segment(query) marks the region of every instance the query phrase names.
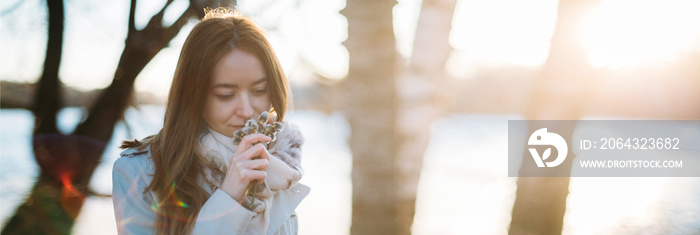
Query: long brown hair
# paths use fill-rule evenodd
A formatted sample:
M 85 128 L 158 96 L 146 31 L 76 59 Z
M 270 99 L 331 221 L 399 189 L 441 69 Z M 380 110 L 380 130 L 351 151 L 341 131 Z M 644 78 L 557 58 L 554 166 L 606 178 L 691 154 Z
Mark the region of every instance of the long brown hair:
M 165 112 L 164 126 L 160 132 L 144 145 L 150 147 L 155 170 L 153 178 L 146 191 L 152 190 L 159 200 L 154 207 L 157 213 L 156 228 L 157 234 L 174 234 L 189 233 L 200 209 L 210 195 L 198 185 L 203 169 L 207 164 L 197 152 L 199 136 L 206 125 L 201 119 L 214 67 L 221 58 L 235 48 L 244 50 L 257 56 L 264 66 L 268 80 L 268 89 L 273 111 L 277 113 L 278 120 L 283 120 L 287 105 L 289 89 L 286 79 L 275 53 L 264 33 L 252 20 L 229 8 L 220 7 L 215 9 L 205 9 L 206 16 L 195 26 L 186 40 L 182 49 L 172 83 Z

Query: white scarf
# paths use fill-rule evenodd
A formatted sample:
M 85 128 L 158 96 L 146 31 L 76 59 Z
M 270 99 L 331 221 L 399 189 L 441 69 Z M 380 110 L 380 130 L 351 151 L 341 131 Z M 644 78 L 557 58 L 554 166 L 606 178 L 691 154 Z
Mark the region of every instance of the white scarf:
M 255 185 L 255 198 L 246 195 L 244 205 L 256 213 L 246 230 L 246 234 L 266 234 L 269 223 L 269 214 L 274 194 L 281 190 L 289 189 L 297 183 L 304 174 L 300 164 L 301 156 L 301 149 L 304 139 L 297 127 L 285 121 L 283 131 L 277 134 L 276 141 L 270 144 L 268 151 L 271 155 L 264 183 Z M 211 166 L 203 165 L 203 179 L 210 188 L 212 192 L 219 188 L 229 167 L 231 158 L 238 146 L 233 144 L 233 139 L 210 128 L 200 137 L 198 153 L 205 161 L 209 161 Z

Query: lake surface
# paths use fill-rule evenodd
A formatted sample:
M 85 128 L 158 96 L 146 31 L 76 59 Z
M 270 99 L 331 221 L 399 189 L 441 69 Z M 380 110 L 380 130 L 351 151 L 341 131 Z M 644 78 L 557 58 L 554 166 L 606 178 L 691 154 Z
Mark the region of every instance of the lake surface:
M 451 115 L 437 121 L 425 131 L 431 135 L 431 142 L 426 152 L 419 188 L 415 221 L 412 229 L 415 234 L 507 234 L 516 187 L 516 178 L 507 178 L 507 127 L 507 119 L 521 119 L 515 115 Z M 700 177 L 690 178 L 571 178 L 563 234 L 700 234 Z M 303 149 L 303 164 L 305 175 L 301 182 L 312 188 L 311 194 L 297 207 L 300 234 L 349 234 L 351 211 L 351 153 L 346 142 L 350 128 L 341 113 L 328 114 L 312 111 L 297 110 L 289 115 L 288 119 L 300 127 L 306 139 Z M 0 113 L 0 222 L 5 223 L 30 189 L 38 172 L 31 148 L 32 113 L 26 110 L 2 109 Z M 126 139 L 139 139 L 157 132 L 162 125 L 163 106 L 143 106 L 139 110 L 129 109 L 125 115 L 126 122 L 119 123 L 90 185 L 99 193 L 111 193 L 111 168 L 119 153 L 117 142 Z M 111 198 L 91 198 L 87 200 L 74 229 L 74 234 L 117 234 Z M 79 108 L 65 108 L 59 114 L 59 129 L 69 133 L 83 117 L 84 110 Z

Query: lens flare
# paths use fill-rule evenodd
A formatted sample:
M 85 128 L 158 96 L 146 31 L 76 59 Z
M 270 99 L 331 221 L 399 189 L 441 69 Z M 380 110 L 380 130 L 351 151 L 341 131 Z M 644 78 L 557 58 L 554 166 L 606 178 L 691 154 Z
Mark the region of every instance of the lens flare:
M 176 183 L 175 180 L 171 185 L 169 192 L 172 196 L 173 194 L 172 200 L 173 198 L 173 203 L 174 203 L 179 206 L 184 208 L 188 208 L 188 205 L 181 200 L 180 200 L 179 196 L 178 196 L 175 191 Z
M 71 174 L 68 172 L 63 172 L 58 175 L 63 185 L 61 192 L 61 196 L 60 201 L 61 205 L 65 212 L 69 214 L 72 218 L 76 218 L 78 214 L 83 202 L 85 197 L 72 183 L 71 178 Z

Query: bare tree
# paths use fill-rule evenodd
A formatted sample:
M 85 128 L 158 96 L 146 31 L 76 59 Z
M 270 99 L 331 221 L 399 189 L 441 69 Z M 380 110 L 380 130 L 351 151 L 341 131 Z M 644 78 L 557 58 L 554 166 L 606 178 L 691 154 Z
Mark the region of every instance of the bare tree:
M 56 115 L 61 106 L 60 100 L 58 70 L 62 48 L 63 22 L 63 4 L 61 0 L 47 0 L 49 11 L 49 35 L 46 60 L 42 77 L 38 82 L 38 88 L 33 109 L 36 121 L 33 139 L 34 153 L 41 172 L 28 198 L 16 211 L 3 230 L 3 234 L 69 234 L 86 197 L 92 194 L 87 186 L 104 150 L 112 135 L 116 123 L 121 120 L 132 93 L 134 82 L 137 76 L 150 60 L 176 36 L 189 19 L 196 17 L 203 17 L 203 8 L 221 5 L 217 0 L 190 0 L 190 4 L 186 11 L 170 26 L 163 26 L 163 14 L 174 0 L 168 0 L 160 11 L 154 15 L 143 29 L 137 30 L 134 23 L 136 6 L 136 0 L 132 0 L 129 15 L 128 32 L 123 51 L 111 85 L 104 90 L 90 108 L 86 119 L 69 135 L 60 134 L 56 127 Z
M 427 0 L 423 2 L 415 38 L 413 53 L 407 70 L 398 64 L 391 14 L 395 1 L 348 1 L 346 8 L 340 12 L 348 18 L 348 38 L 344 43 L 350 54 L 350 59 L 348 79 L 341 85 L 345 90 L 345 109 L 351 128 L 350 146 L 353 153 L 353 207 L 351 234 L 409 234 L 415 211 L 416 192 L 424 155 L 429 138 L 425 131 L 435 118 L 441 115 L 445 108 L 435 98 L 445 94 L 446 74 L 443 69 L 452 49 L 448 39 L 456 0 Z
M 589 82 L 594 74 L 592 69 L 587 61 L 588 49 L 587 45 L 581 42 L 579 32 L 586 15 L 599 5 L 599 0 L 561 0 L 559 4 L 557 21 L 551 44 L 549 56 L 541 72 L 534 82 L 531 96 L 525 116 L 529 120 L 534 120 L 529 123 L 530 133 L 543 127 L 544 123 L 536 120 L 577 120 L 582 117 L 585 105 L 584 101 L 590 86 Z M 563 219 L 566 207 L 566 198 L 568 194 L 569 177 L 520 177 L 517 182 L 516 200 L 513 208 L 509 234 L 560 234 L 563 226 Z M 557 127 L 558 133 L 570 143 L 574 131 L 575 121 L 571 123 Z M 534 167 L 529 153 L 524 153 L 520 172 L 532 171 Z M 568 160 L 558 167 L 565 169 L 565 174 L 570 174 L 572 161 Z M 573 154 L 572 145 L 569 145 L 568 153 Z
M 458 0 L 423 0 L 416 30 L 413 48 L 408 68 L 404 72 L 397 83 L 400 100 L 397 121 L 399 136 L 399 142 L 398 153 L 396 157 L 397 193 L 399 230 L 397 234 L 409 234 L 414 217 L 418 183 L 423 164 L 423 158 L 429 142 L 430 134 L 426 131 L 432 122 L 445 113 L 446 107 L 445 98 L 452 95 L 447 74 L 445 70 L 445 65 L 452 50 L 449 39 L 455 7 Z
M 353 186 L 352 223 L 351 234 L 396 234 L 398 230 L 396 203 L 397 199 L 395 185 L 395 159 L 398 147 L 395 124 L 398 102 L 395 85 L 396 79 L 395 65 L 397 56 L 392 18 L 392 10 L 396 0 L 349 0 L 341 13 L 348 19 L 348 37 L 344 44 L 350 53 L 348 77 L 342 85 L 346 91 L 344 108 L 351 127 L 351 135 L 349 143 L 353 156 L 352 178 Z

